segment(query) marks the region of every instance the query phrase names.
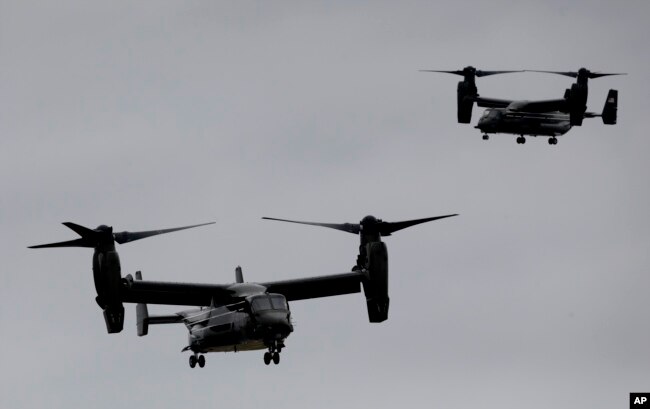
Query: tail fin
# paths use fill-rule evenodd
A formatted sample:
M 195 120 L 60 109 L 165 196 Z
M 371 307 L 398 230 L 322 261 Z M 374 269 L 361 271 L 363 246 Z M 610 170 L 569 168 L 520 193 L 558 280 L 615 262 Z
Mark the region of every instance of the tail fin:
M 136 305 L 137 330 L 137 336 L 144 336 L 148 334 L 149 315 L 148 312 L 147 304 L 140 303 Z M 135 272 L 136 280 L 142 280 L 142 275 L 140 271 Z
M 137 330 L 137 336 L 144 336 L 148 334 L 148 326 L 149 322 L 148 309 L 146 304 L 136 304 Z
M 138 336 L 144 336 L 148 334 L 148 328 L 149 324 L 160 324 L 177 323 L 182 322 L 183 317 L 179 314 L 159 316 L 149 316 L 147 304 L 141 303 L 136 304 L 137 332 Z M 136 280 L 142 280 L 142 275 L 140 271 L 136 271 Z
M 242 268 L 239 266 L 237 266 L 236 271 L 236 283 L 244 283 Z
M 603 110 L 602 115 L 602 119 L 603 123 L 609 125 L 613 125 L 617 123 L 617 109 L 618 95 L 618 91 L 610 88 Z

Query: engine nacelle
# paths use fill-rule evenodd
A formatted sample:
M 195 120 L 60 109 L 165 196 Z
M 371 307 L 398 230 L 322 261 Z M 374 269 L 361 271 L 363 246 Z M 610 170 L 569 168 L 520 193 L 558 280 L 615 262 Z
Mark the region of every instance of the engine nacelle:
M 476 85 L 464 81 L 459 81 L 457 89 L 457 118 L 459 123 L 470 123 L 471 121 L 473 106 L 475 99 L 478 95 Z
M 576 83 L 572 85 L 568 95 L 568 102 L 570 118 L 570 124 L 573 126 L 581 126 L 587 108 L 586 104 L 588 95 L 588 89 L 586 85 Z
M 119 257 L 116 251 L 112 250 L 106 251 L 96 250 L 93 259 L 93 274 L 97 293 L 96 302 L 102 309 L 107 328 L 108 333 L 118 333 L 122 331 L 124 320 L 124 308 L 120 298 L 121 276 Z
M 124 318 L 124 309 L 121 303 L 118 305 L 109 307 L 103 310 L 103 313 L 108 333 L 117 333 L 121 332 L 123 328 Z
M 388 288 L 388 257 L 386 244 L 382 242 L 372 242 L 367 245 L 368 264 L 365 271 L 366 277 L 363 283 L 364 292 L 367 304 L 369 321 L 374 323 L 383 322 L 388 318 L 389 303 Z

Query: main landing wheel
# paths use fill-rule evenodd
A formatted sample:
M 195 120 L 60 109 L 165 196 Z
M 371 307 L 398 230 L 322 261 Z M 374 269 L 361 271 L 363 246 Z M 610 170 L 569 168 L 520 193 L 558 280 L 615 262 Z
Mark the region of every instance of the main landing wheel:
M 553 137 L 549 139 L 548 142 L 551 145 L 556 145 L 557 143 L 557 138 L 555 137 Z
M 266 352 L 264 355 L 264 361 L 265 365 L 269 365 L 272 361 L 275 365 L 279 364 L 280 360 L 280 353 L 278 352 Z
M 482 137 L 483 140 L 489 140 L 489 136 L 488 134 L 484 134 Z
M 526 140 L 525 137 L 521 136 L 516 138 L 516 142 L 519 144 L 525 144 Z
M 198 362 L 199 367 L 202 368 L 205 366 L 205 357 L 202 355 L 198 355 L 194 354 L 196 355 L 191 355 L 189 358 L 189 364 L 191 368 L 195 368 Z

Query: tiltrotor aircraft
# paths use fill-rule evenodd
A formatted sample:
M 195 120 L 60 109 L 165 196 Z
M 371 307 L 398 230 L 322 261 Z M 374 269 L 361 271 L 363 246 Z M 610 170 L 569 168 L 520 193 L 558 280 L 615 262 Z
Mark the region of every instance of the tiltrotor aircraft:
M 181 351 L 192 351 L 188 361 L 192 368 L 205 366 L 205 353 L 267 349 L 264 355 L 265 364 L 278 363 L 287 338 L 293 330 L 289 301 L 356 293 L 363 287 L 370 322 L 381 322 L 387 319 L 389 305 L 387 248 L 380 238 L 411 226 L 456 215 L 456 214 L 398 222 L 385 222 L 368 215 L 360 223 L 329 224 L 296 222 L 328 227 L 360 235 L 360 245 L 356 266 L 347 273 L 289 280 L 258 283 L 245 283 L 241 268 L 237 266 L 235 284 L 210 284 L 144 281 L 140 271 L 122 277 L 120 263 L 114 243 L 121 244 L 152 236 L 205 225 L 210 223 L 154 231 L 113 233 L 112 228 L 104 225 L 91 229 L 70 222 L 62 223 L 82 237 L 76 240 L 33 246 L 29 248 L 64 247 L 94 247 L 93 274 L 97 295 L 96 300 L 103 312 L 108 333 L 122 332 L 124 320 L 124 303 L 136 303 L 137 331 L 138 336 L 147 335 L 149 324 L 184 323 L 189 332 L 188 345 Z M 147 304 L 185 305 L 200 307 L 168 315 L 149 315 Z
M 552 73 L 576 78 L 578 80 L 570 88 L 565 90 L 564 98 L 532 101 L 524 100 L 509 100 L 480 97 L 474 78 L 498 74 L 518 72 L 523 71 L 484 71 L 468 66 L 461 70 L 452 71 L 430 70 L 421 70 L 425 72 L 439 72 L 459 75 L 465 78 L 457 84 L 457 114 L 459 123 L 470 123 L 474 103 L 486 109 L 475 127 L 483 132 L 483 139 L 488 141 L 490 133 L 505 133 L 518 135 L 516 142 L 523 145 L 526 141 L 525 136 L 547 136 L 550 145 L 557 145 L 557 137 L 566 133 L 574 126 L 581 126 L 584 118 L 601 117 L 604 124 L 609 125 L 617 124 L 617 112 L 618 90 L 609 90 L 602 113 L 587 112 L 588 80 L 605 76 L 625 74 L 611 73 L 598 73 L 582 68 L 575 72 L 564 72 L 529 70 L 525 71 Z

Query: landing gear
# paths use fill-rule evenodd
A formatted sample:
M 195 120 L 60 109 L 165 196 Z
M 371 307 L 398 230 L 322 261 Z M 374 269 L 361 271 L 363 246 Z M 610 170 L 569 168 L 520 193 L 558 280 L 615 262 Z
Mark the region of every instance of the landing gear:
M 269 365 L 272 360 L 276 366 L 280 361 L 280 353 L 284 345 L 281 341 L 274 341 L 272 345 L 269 346 L 269 350 L 264 355 L 264 361 L 265 365 Z
M 549 139 L 548 142 L 551 145 L 556 145 L 557 143 L 557 138 L 555 137 L 553 137 Z
M 489 141 L 489 136 L 487 133 L 483 135 L 482 138 L 482 139 L 487 141 L 488 139 Z
M 526 140 L 524 136 L 519 136 L 521 137 L 517 137 L 516 140 L 517 144 L 525 144 L 526 142 Z
M 278 352 L 266 352 L 264 355 L 264 361 L 265 365 L 269 365 L 272 360 L 275 365 L 279 364 L 280 360 L 280 353 Z
M 195 368 L 198 362 L 199 367 L 202 368 L 205 366 L 205 357 L 202 355 L 194 354 L 189 357 L 189 365 L 191 368 Z

